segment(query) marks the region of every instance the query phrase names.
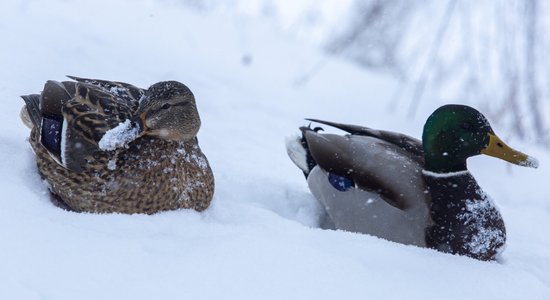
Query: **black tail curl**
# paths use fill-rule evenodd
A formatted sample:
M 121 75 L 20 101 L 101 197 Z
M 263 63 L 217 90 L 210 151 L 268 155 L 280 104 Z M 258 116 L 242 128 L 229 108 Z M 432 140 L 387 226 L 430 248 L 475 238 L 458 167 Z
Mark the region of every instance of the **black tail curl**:
M 315 132 L 324 131 L 324 129 L 320 127 L 317 127 L 311 128 L 311 122 L 307 127 L 303 126 L 299 128 L 302 133 L 302 138 L 301 136 L 300 142 L 303 147 L 306 151 L 306 159 L 308 170 L 303 172 L 306 179 L 311 171 L 317 164 L 313 158 L 309 149 L 309 147 L 307 141 L 305 137 L 305 132 L 308 131 L 313 131 Z

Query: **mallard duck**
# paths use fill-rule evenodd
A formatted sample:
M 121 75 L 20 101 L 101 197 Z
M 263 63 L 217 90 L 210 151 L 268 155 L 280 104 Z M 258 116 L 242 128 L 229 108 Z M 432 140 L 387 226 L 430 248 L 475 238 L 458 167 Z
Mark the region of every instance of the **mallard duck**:
M 192 208 L 200 212 L 208 207 L 214 192 L 214 178 L 207 159 L 201 150 L 196 136 L 201 124 L 193 94 L 187 86 L 175 81 L 158 82 L 145 90 L 126 83 L 73 77 L 69 76 L 73 81 L 47 81 L 41 94 L 22 96 L 26 104 L 21 111 L 21 119 L 31 129 L 29 141 L 35 154 L 39 173 L 46 180 L 55 199 L 70 209 L 78 212 L 121 213 L 141 213 L 150 214 L 160 211 L 184 208 Z
M 327 218 L 322 227 L 369 234 L 399 243 L 431 248 L 446 252 L 468 256 L 481 260 L 493 260 L 505 244 L 506 234 L 503 220 L 496 206 L 483 191 L 467 168 L 466 159 L 479 154 L 490 155 L 518 165 L 537 168 L 538 162 L 534 158 L 512 149 L 496 136 L 485 116 L 472 107 L 461 105 L 446 105 L 437 109 L 426 121 L 421 141 L 403 134 L 313 119 L 308 120 L 347 131 L 348 135 L 325 134 L 320 132 L 322 128 L 301 127 L 302 135 L 287 140 L 287 152 L 292 160 L 305 174 L 310 190 L 326 210 Z

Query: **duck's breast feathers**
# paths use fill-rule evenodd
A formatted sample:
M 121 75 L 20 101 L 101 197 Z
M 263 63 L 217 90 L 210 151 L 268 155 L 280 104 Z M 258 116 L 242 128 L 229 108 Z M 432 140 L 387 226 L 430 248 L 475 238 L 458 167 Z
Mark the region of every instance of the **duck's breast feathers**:
M 426 201 L 425 186 L 421 173 L 423 166 L 410 152 L 389 142 L 369 136 L 350 135 L 344 136 L 333 134 L 322 134 L 307 130 L 304 134 L 311 154 L 316 163 L 323 169 L 329 172 L 352 179 L 359 188 L 370 191 L 375 191 L 389 204 L 400 209 L 406 209 L 414 205 L 416 201 Z
M 466 171 L 443 175 L 431 172 L 424 172 L 424 177 L 431 195 L 430 214 L 434 224 L 427 231 L 427 245 L 432 248 L 457 254 L 465 255 L 482 260 L 493 260 L 498 255 L 505 245 L 506 239 L 506 231 L 503 219 L 493 201 L 486 195 L 470 172 Z

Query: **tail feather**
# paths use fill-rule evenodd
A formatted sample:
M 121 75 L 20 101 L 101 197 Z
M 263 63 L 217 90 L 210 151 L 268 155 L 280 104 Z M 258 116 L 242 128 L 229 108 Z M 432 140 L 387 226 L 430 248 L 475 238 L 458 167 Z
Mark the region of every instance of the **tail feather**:
M 28 95 L 21 96 L 25 102 L 25 106 L 27 114 L 27 116 L 25 116 L 22 111 L 22 118 L 24 123 L 27 123 L 29 119 L 34 127 L 39 128 L 41 123 L 42 118 L 40 110 L 40 95 L 36 94 L 32 94 Z
M 310 152 L 308 146 L 306 138 L 305 140 L 304 132 L 308 130 L 313 130 L 308 127 L 301 127 L 300 129 L 302 133 L 301 137 L 297 135 L 286 139 L 286 145 L 287 153 L 296 166 L 302 170 L 306 179 L 311 171 L 317 164 L 314 160 Z

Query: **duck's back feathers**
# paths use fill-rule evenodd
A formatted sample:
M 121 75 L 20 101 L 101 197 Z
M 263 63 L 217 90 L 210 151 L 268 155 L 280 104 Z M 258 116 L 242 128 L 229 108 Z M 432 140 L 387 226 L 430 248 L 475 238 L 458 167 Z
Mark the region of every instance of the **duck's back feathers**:
M 120 123 L 132 117 L 133 113 L 137 108 L 138 103 L 124 98 L 121 98 L 114 94 L 101 89 L 96 88 L 96 86 L 85 83 L 75 83 L 75 92 L 73 96 L 63 107 L 63 115 L 68 123 L 68 127 L 74 128 L 74 130 L 85 138 L 90 142 L 97 143 L 108 130 L 115 127 Z
M 309 130 L 304 132 L 304 137 L 307 142 L 309 152 L 315 161 L 320 167 L 328 172 L 351 179 L 357 187 L 369 191 L 375 191 L 389 204 L 399 209 L 405 210 L 411 207 L 421 199 L 425 199 L 423 180 L 421 178 L 423 165 L 419 162 L 417 157 L 406 150 L 390 142 L 369 136 L 351 135 L 322 134 Z
M 423 147 L 421 141 L 417 139 L 404 134 L 388 131 L 374 129 L 357 125 L 345 124 L 322 120 L 316 119 L 305 119 L 307 120 L 331 126 L 347 132 L 353 135 L 368 136 L 376 138 L 380 140 L 385 141 L 405 150 L 410 153 L 411 157 L 418 161 L 420 164 L 424 164 Z
M 98 143 L 107 131 L 115 127 L 122 122 L 132 117 L 138 106 L 140 99 L 146 91 L 125 83 L 70 77 L 77 81 L 47 81 L 41 94 L 22 96 L 25 101 L 27 112 L 38 135 L 37 139 L 43 144 L 55 161 L 69 170 L 80 172 L 84 166 L 99 149 Z
M 69 78 L 81 83 L 85 83 L 94 86 L 112 94 L 121 99 L 131 102 L 138 102 L 145 95 L 146 90 L 127 83 L 121 82 L 92 79 L 78 77 L 72 76 L 66 76 Z
M 321 133 L 319 129 L 301 128 L 303 135 L 301 142 L 306 152 L 316 166 L 309 168 L 307 179 L 311 191 L 326 209 L 328 218 L 335 228 L 356 232 L 367 233 L 401 243 L 421 246 L 425 246 L 425 228 L 431 224 L 429 209 L 430 201 L 422 175 L 423 160 L 419 155 L 419 141 L 401 134 L 384 131 L 384 132 L 357 126 L 321 121 L 321 123 L 336 127 L 349 132 L 349 135 L 341 135 Z

